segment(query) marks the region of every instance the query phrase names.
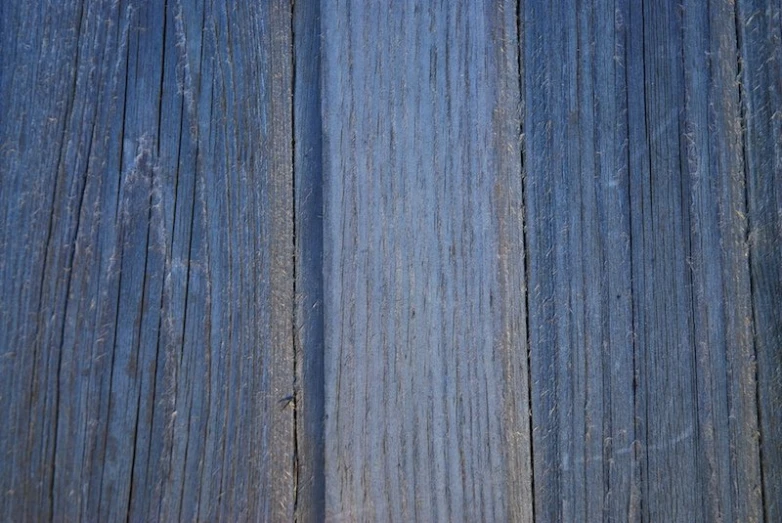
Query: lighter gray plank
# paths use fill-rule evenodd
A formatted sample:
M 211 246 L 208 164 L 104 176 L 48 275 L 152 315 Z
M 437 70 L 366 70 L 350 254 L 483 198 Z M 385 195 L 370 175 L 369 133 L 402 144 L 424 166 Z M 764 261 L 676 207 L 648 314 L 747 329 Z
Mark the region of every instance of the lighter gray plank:
M 323 9 L 323 148 L 324 166 L 325 430 L 326 519 L 333 521 L 530 521 L 532 516 L 520 148 L 520 112 L 517 10 L 514 2 L 446 2 L 439 5 L 353 1 Z

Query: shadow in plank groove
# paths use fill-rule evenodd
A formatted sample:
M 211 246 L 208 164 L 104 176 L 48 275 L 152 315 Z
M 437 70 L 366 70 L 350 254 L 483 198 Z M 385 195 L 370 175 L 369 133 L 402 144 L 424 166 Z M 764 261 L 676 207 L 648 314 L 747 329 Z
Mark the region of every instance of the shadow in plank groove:
M 324 346 L 323 321 L 323 224 L 320 61 L 320 2 L 299 2 L 293 2 L 294 82 L 293 90 L 294 120 L 294 174 L 295 308 L 294 341 L 296 353 L 296 477 L 297 481 L 296 518 L 301 523 L 322 521 L 325 513 L 324 436 L 324 388 L 323 365 Z

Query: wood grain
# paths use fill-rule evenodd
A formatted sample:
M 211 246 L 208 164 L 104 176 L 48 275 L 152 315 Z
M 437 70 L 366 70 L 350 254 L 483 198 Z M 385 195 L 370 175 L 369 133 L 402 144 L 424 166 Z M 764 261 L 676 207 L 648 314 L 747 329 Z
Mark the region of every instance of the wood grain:
M 325 354 L 326 421 L 325 426 L 326 520 L 340 521 L 482 521 L 530 520 L 532 515 L 525 327 L 523 226 L 521 213 L 520 114 L 517 8 L 510 2 L 447 2 L 433 5 L 352 1 L 323 9 L 323 94 Z
M 292 23 L 289 2 L 244 3 L 67 1 L 44 7 L 29 2 L 3 2 L 1 167 L 2 325 L 0 329 L 0 406 L 6 417 L 0 436 L 0 512 L 3 520 L 291 520 L 294 506 L 294 409 L 281 400 L 293 394 Z
M 11 521 L 781 521 L 782 513 L 782 1 L 778 0 L 565 0 L 458 0 L 441 2 L 126 0 L 38 2 L 0 1 L 0 412 L 0 519 Z
M 782 3 L 777 1 L 739 0 L 737 4 L 736 26 L 740 50 L 740 81 L 743 118 L 743 139 L 748 221 L 747 241 L 749 248 L 750 273 L 757 380 L 757 396 L 761 451 L 762 491 L 765 520 L 782 521 L 782 31 Z
M 763 517 L 754 350 L 774 352 L 756 345 L 752 330 L 754 289 L 748 255 L 742 111 L 737 79 L 739 64 L 735 11 L 722 1 L 672 3 L 597 1 L 571 4 L 528 3 L 525 12 L 525 141 L 528 274 L 535 497 L 536 516 L 543 521 L 760 521 Z M 768 315 L 761 321 L 778 336 L 779 330 Z M 772 309 L 770 294 L 762 306 Z M 776 398 L 768 383 L 767 398 Z M 764 296 L 774 286 L 763 285 Z

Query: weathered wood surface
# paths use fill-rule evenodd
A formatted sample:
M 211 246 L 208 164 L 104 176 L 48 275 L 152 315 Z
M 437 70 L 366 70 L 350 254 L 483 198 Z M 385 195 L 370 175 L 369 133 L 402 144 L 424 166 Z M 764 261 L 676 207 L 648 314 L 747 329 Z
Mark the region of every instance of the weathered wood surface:
M 536 514 L 543 521 L 593 521 L 757 521 L 763 518 L 756 373 L 755 350 L 779 358 L 779 347 L 753 345 L 751 278 L 747 240 L 753 217 L 747 218 L 743 145 L 735 12 L 727 2 L 619 2 L 595 0 L 574 8 L 531 2 L 525 13 L 526 145 L 525 220 L 528 226 L 530 327 L 535 495 Z M 771 439 L 769 453 L 778 455 L 778 440 Z M 762 176 L 773 181 L 775 173 L 767 169 Z
M 521 521 L 781 521 L 782 508 L 782 4 L 779 0 L 577 1 L 461 0 L 446 2 L 202 2 L 198 0 L 10 2 L 0 2 L 0 410 L 0 520 Z
M 530 484 L 537 521 L 773 521 L 779 519 L 781 279 L 779 77 L 779 5 L 723 2 L 643 2 L 594 0 L 586 2 L 463 2 L 391 9 L 355 2 L 323 15 L 324 135 L 327 514 L 336 519 L 530 519 Z M 530 407 L 515 388 L 529 385 L 532 428 L 525 422 Z
M 761 453 L 762 491 L 766 520 L 782 521 L 782 2 L 767 2 L 756 0 L 738 0 L 737 5 L 737 29 L 740 51 L 740 90 L 743 118 L 744 170 L 748 219 L 747 242 L 749 254 L 755 353 L 757 360 L 757 396 Z
M 4 419 L 0 433 L 0 518 L 6 521 L 231 520 L 292 520 L 294 507 L 294 405 L 280 400 L 293 395 L 292 28 L 290 2 L 161 2 L 2 2 L 2 124 L 0 128 L 2 291 L 0 342 L 0 406 Z
M 326 414 L 325 431 L 326 517 L 335 521 L 483 521 L 528 520 L 532 514 L 521 177 L 518 18 L 513 2 L 445 2 L 435 5 L 403 3 L 387 9 L 382 2 L 355 0 L 322 11 L 323 51 L 325 367 Z

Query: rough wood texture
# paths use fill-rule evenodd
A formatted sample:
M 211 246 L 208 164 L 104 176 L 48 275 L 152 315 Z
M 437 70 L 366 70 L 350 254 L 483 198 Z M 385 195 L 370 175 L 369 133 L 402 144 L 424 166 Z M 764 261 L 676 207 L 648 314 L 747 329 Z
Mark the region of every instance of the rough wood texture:
M 322 10 L 323 78 L 325 353 L 326 420 L 325 429 L 326 519 L 336 521 L 483 521 L 530 520 L 532 515 L 521 200 L 520 112 L 517 10 L 513 2 L 445 2 L 435 5 L 355 1 Z
M 40 6 L 33 2 L 2 2 L 2 125 L 0 129 L 2 300 L 0 336 L 0 406 L 5 418 L 0 435 L 0 518 L 7 521 L 80 520 L 291 520 L 294 506 L 294 408 L 280 399 L 293 395 L 292 44 L 291 8 L 288 2 L 245 3 L 69 1 Z
M 536 516 L 543 521 L 758 521 L 764 518 L 762 497 L 765 492 L 766 520 L 775 521 L 769 496 L 779 483 L 772 460 L 779 460 L 779 437 L 770 426 L 761 437 L 771 457 L 759 453 L 755 350 L 760 358 L 760 401 L 777 420 L 778 387 L 772 376 L 779 368 L 779 230 L 768 224 L 766 245 L 778 251 L 767 255 L 765 269 L 748 264 L 748 230 L 758 212 L 770 219 L 770 200 L 764 211 L 755 211 L 750 195 L 749 216 L 744 191 L 747 177 L 752 188 L 752 155 L 745 159 L 741 132 L 748 121 L 768 127 L 761 147 L 772 149 L 782 135 L 770 112 L 742 117 L 738 77 L 737 19 L 732 5 L 720 0 L 677 3 L 596 0 L 574 4 L 529 2 L 525 11 L 526 202 L 533 436 Z M 766 167 L 757 176 L 769 187 L 779 183 L 779 174 Z M 752 80 L 768 89 L 777 63 L 764 64 L 766 77 Z M 763 150 L 756 161 L 773 162 L 773 150 Z M 754 272 L 764 272 L 768 281 L 758 286 Z M 767 483 L 761 488 L 761 469 Z
M 319 1 L 71 0 L 50 3 L 0 0 L 0 413 L 0 519 L 11 521 L 698 521 L 782 521 L 782 2 L 778 0 L 585 0 Z
M 762 492 L 766 521 L 782 521 L 782 22 L 782 1 L 738 0 L 737 5 L 737 30 L 740 48 L 740 76 L 744 137 L 744 161 L 748 218 L 748 236 L 754 336 L 757 365 L 757 395 L 761 450 Z

